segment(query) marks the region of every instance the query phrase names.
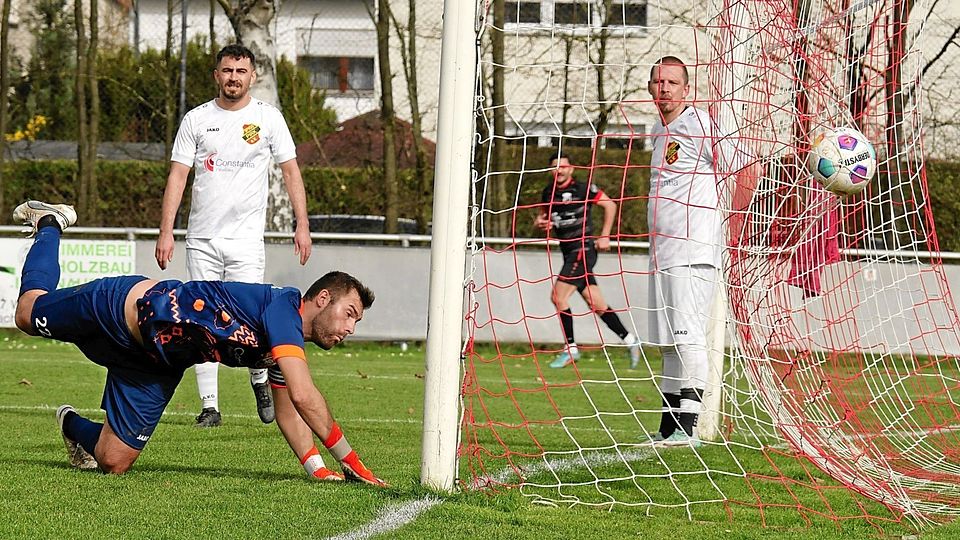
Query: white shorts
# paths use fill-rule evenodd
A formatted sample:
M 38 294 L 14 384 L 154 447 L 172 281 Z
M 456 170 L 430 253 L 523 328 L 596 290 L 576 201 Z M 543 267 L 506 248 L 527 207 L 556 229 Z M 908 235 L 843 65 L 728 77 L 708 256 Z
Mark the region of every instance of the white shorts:
M 715 267 L 705 264 L 687 266 L 678 266 L 654 272 L 649 281 L 649 293 L 651 313 L 649 319 L 650 343 L 661 346 L 679 344 L 706 345 L 706 327 L 713 299 L 718 274 Z
M 265 267 L 265 251 L 263 239 L 212 239 L 186 238 L 186 257 L 187 269 L 190 280 L 201 280 L 210 281 L 215 280 L 236 282 L 263 283 Z

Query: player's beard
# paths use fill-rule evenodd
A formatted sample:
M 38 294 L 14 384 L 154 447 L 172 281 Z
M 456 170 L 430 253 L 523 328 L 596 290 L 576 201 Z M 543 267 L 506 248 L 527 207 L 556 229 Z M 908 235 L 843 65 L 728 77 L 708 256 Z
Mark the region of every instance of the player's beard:
M 223 98 L 229 101 L 238 101 L 244 98 L 246 94 L 245 88 L 241 83 L 236 85 L 224 85 L 221 91 L 221 94 Z
M 312 330 L 312 341 L 324 350 L 329 350 L 339 343 L 343 341 L 346 337 L 325 330 L 326 324 L 324 324 L 324 315 L 322 311 L 313 321 Z

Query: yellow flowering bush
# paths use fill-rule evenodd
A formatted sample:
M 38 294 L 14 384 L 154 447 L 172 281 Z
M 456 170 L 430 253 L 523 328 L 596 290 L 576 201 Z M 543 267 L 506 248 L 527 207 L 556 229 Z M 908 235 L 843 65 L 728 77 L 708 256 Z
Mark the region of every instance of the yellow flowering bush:
M 4 135 L 6 141 L 11 142 L 26 140 L 32 141 L 36 139 L 38 134 L 46 125 L 48 121 L 47 117 L 40 115 L 36 115 L 31 119 L 29 120 L 23 129 L 18 129 L 12 133 L 8 133 Z

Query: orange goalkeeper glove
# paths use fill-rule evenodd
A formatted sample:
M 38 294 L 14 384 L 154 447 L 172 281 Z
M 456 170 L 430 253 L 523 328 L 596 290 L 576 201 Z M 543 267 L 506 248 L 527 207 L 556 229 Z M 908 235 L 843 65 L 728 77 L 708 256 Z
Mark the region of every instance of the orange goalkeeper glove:
M 377 477 L 362 463 L 357 454 L 346 440 L 338 424 L 333 423 L 330 434 L 324 442 L 325 446 L 340 463 L 346 480 L 362 482 L 380 487 L 388 487 L 387 483 Z

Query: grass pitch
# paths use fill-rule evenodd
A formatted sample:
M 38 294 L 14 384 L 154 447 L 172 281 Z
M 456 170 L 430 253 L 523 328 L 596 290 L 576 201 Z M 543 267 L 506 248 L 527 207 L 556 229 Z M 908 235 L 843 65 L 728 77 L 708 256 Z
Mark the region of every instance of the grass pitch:
M 400 351 L 396 346 L 350 343 L 330 352 L 308 349 L 314 380 L 326 396 L 348 439 L 367 465 L 393 485 L 386 490 L 353 484 L 316 483 L 308 479 L 274 425 L 263 425 L 258 420 L 246 370 L 223 368 L 220 372 L 220 406 L 225 418 L 221 428 L 202 430 L 193 427 L 193 416 L 200 410 L 193 373 L 189 371 L 146 450 L 128 474 L 120 477 L 70 470 L 53 414 L 58 405 L 68 402 L 97 420 L 105 370 L 86 360 L 73 346 L 8 334 L 0 338 L 0 514 L 0 538 L 290 538 L 365 537 L 379 529 L 382 538 L 482 538 L 486 539 L 609 538 L 893 538 L 919 534 L 905 525 L 884 523 L 881 530 L 859 519 L 840 523 L 818 519 L 808 526 L 800 516 L 762 529 L 758 512 L 738 511 L 731 521 L 720 508 L 712 519 L 690 521 L 681 512 L 615 507 L 610 511 L 588 508 L 552 508 L 540 506 L 513 490 L 493 495 L 471 492 L 448 495 L 430 493 L 419 486 L 419 472 L 423 382 L 423 350 Z M 922 539 L 960 538 L 960 524 L 950 524 L 921 531 Z M 441 500 L 412 519 L 383 519 L 399 515 L 414 502 Z M 406 522 L 404 526 L 389 531 L 389 523 Z

